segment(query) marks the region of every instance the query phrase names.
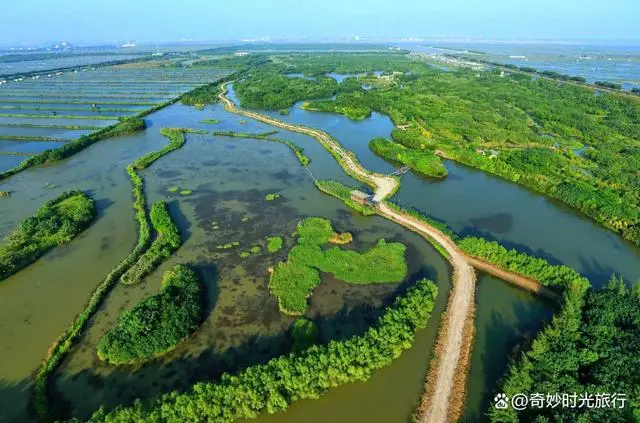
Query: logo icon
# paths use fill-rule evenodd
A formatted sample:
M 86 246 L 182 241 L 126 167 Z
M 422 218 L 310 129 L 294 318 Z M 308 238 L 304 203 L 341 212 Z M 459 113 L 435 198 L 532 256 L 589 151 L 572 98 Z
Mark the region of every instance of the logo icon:
M 497 409 L 507 409 L 509 406 L 509 399 L 507 395 L 503 393 L 498 393 L 494 398 L 494 407 Z

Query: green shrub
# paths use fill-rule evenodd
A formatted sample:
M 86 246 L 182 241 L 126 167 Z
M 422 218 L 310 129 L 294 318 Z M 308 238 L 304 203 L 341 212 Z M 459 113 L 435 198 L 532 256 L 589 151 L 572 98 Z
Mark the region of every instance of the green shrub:
M 196 273 L 185 266 L 178 265 L 164 273 L 162 285 L 162 290 L 159 294 L 146 298 L 121 316 L 116 326 L 107 333 L 100 341 L 97 351 L 99 358 L 112 364 L 138 363 L 149 360 L 170 351 L 180 342 L 191 334 L 199 325 L 201 314 L 201 283 Z
M 0 247 L 0 280 L 4 279 L 24 268 L 55 247 L 69 242 L 90 225 L 97 215 L 95 201 L 80 191 L 69 191 L 50 201 L 37 210 L 36 214 L 24 220 L 15 231 L 11 233 Z
M 283 238 L 278 236 L 273 236 L 275 237 L 268 237 L 267 240 L 267 248 L 268 252 L 273 253 L 275 253 L 282 249 L 284 244 Z

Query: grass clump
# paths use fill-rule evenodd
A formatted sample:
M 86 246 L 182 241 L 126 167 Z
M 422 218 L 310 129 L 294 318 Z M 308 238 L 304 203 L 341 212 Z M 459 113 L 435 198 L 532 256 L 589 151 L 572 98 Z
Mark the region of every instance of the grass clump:
M 100 341 L 97 352 L 100 359 L 112 364 L 140 363 L 164 354 L 173 349 L 196 329 L 200 321 L 201 311 L 201 283 L 195 272 L 183 265 L 178 265 L 163 274 L 162 290 L 159 294 L 146 298 L 121 316 L 116 326 L 107 333 Z
M 143 278 L 151 273 L 162 261 L 166 259 L 182 245 L 179 229 L 171 217 L 168 210 L 167 205 L 164 201 L 159 201 L 152 205 L 150 213 L 150 218 L 152 226 L 158 235 L 151 246 L 126 273 L 122 276 L 121 281 L 127 284 L 134 284 L 140 282 Z
M 262 251 L 262 247 L 259 245 L 255 245 L 250 248 L 251 253 L 256 254 L 260 253 Z
M 208 118 L 210 119 L 205 119 L 201 121 L 201 123 L 206 124 L 219 124 L 220 122 L 220 120 L 213 118 Z
M 240 253 L 240 257 L 245 258 L 249 257 L 251 254 L 250 252 L 244 251 Z
M 276 236 L 272 236 L 274 237 L 268 237 L 267 240 L 267 248 L 268 252 L 273 253 L 275 253 L 279 251 L 283 248 L 284 242 L 282 237 Z
M 173 193 L 175 193 L 179 191 L 179 187 L 175 186 L 171 186 L 173 187 L 168 188 L 168 192 Z
M 180 191 L 180 194 L 185 196 L 188 195 L 192 194 L 192 190 L 190 189 L 184 189 Z
M 265 198 L 266 201 L 273 201 L 279 198 L 280 198 L 280 194 L 276 193 L 270 193 L 266 195 Z
M 240 245 L 240 243 L 239 241 L 235 241 L 230 243 L 218 245 L 216 247 L 217 249 L 226 250 L 231 249 Z
M 97 215 L 95 201 L 80 191 L 69 191 L 46 203 L 32 216 L 22 221 L 17 229 L 7 237 L 4 244 L 0 246 L 0 280 L 4 279 L 33 263 L 44 254 L 55 247 L 69 242 L 90 225 Z
M 307 309 L 307 299 L 313 290 L 320 282 L 320 272 L 332 273 L 336 279 L 355 284 L 384 283 L 395 283 L 405 279 L 407 272 L 407 263 L 404 255 L 406 247 L 399 243 L 386 243 L 384 239 L 380 239 L 376 246 L 362 253 L 351 250 L 343 250 L 338 247 L 323 249 L 322 246 L 330 242 L 335 233 L 329 220 L 320 218 L 308 218 L 299 223 L 296 233 L 298 241 L 289 253 L 288 260 L 277 265 L 272 273 L 269 285 L 271 292 L 278 298 L 280 310 L 287 314 L 302 315 Z

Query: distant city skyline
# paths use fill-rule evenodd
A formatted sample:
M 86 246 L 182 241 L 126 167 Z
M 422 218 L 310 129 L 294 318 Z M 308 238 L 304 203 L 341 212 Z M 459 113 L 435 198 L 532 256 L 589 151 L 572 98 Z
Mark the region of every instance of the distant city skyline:
M 43 0 L 24 0 L 5 8 L 0 16 L 0 42 L 4 45 L 31 45 L 63 40 L 73 44 L 94 44 L 127 42 L 165 42 L 186 40 L 201 41 L 237 41 L 241 39 L 316 39 L 395 38 L 454 39 L 459 41 L 496 40 L 590 40 L 594 41 L 619 40 L 640 42 L 640 26 L 636 23 L 640 14 L 640 3 L 636 0 L 621 0 L 605 3 L 594 0 L 540 0 L 536 2 L 521 0 L 449 0 L 445 2 L 361 0 L 346 1 L 330 0 L 309 0 L 305 2 L 289 0 L 237 0 L 225 3 L 197 0 L 165 3 L 147 0 L 132 2 L 121 0 L 90 2 L 75 0 L 59 0 L 53 3 Z

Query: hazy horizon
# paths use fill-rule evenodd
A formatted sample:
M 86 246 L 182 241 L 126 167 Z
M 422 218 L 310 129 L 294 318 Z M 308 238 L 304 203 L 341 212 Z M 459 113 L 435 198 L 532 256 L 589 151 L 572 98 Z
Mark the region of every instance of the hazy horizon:
M 132 3 L 121 0 L 92 4 L 75 0 L 60 0 L 53 5 L 45 0 L 29 0 L 9 6 L 0 17 L 0 44 L 5 45 L 31 45 L 64 40 L 74 44 L 116 43 L 131 40 L 138 42 L 222 41 L 231 42 L 243 39 L 316 40 L 382 39 L 417 38 L 463 42 L 494 41 L 567 42 L 574 41 L 640 43 L 640 26 L 636 25 L 640 12 L 640 1 L 624 0 L 604 5 L 596 0 L 568 0 L 561 2 L 553 0 L 541 0 L 535 3 L 521 0 L 514 0 L 506 4 L 498 0 L 452 0 L 431 4 L 410 0 L 399 0 L 392 3 L 376 0 L 344 2 L 333 0 L 299 2 L 290 0 L 278 0 L 260 3 L 247 0 L 216 4 L 202 0 L 187 0 L 179 3 L 161 4 L 147 0 Z

